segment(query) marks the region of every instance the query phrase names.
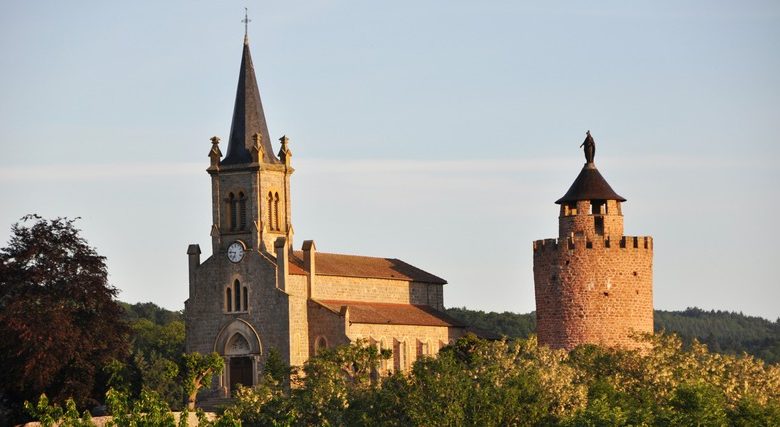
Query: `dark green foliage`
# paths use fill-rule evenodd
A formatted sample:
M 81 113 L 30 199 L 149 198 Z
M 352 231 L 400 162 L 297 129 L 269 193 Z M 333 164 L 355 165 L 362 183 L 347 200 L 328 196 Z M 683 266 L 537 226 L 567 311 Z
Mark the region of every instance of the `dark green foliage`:
M 764 405 L 759 404 L 754 397 L 746 397 L 738 403 L 737 407 L 730 411 L 729 416 L 734 426 L 739 427 L 752 427 L 775 426 L 780 426 L 780 403 L 775 402 Z
M 684 311 L 678 312 L 656 310 L 654 315 L 655 331 L 673 332 L 679 335 L 687 346 L 695 339 L 708 346 L 711 351 L 728 354 L 740 354 L 745 351 L 770 363 L 780 362 L 780 318 L 774 322 L 758 317 L 744 315 L 740 313 L 721 311 L 706 311 L 696 308 L 689 308 Z
M 710 385 L 698 383 L 699 384 L 682 384 L 676 389 L 665 410 L 661 410 L 656 424 L 668 426 L 725 426 L 729 425 L 725 404 L 725 399 L 721 393 Z
M 184 326 L 182 313 L 167 310 L 152 303 L 141 303 L 133 304 L 121 303 L 131 330 L 130 340 L 131 344 L 131 354 L 126 360 L 113 362 L 107 369 L 111 379 L 109 385 L 128 394 L 131 399 L 139 399 L 143 390 L 152 391 L 164 399 L 170 407 L 176 410 L 181 409 L 183 402 L 183 394 L 181 368 L 183 363 L 182 356 L 184 352 Z
M 137 320 L 146 319 L 158 325 L 166 325 L 176 321 L 184 322 L 183 312 L 179 311 L 172 311 L 158 306 L 151 302 L 130 304 L 123 302 L 119 302 L 125 311 L 125 319 L 132 323 Z
M 658 310 L 654 312 L 655 332 L 673 332 L 680 336 L 685 344 L 689 345 L 696 339 L 707 346 L 713 352 L 728 354 L 740 354 L 744 352 L 760 358 L 770 363 L 780 362 L 780 318 L 773 323 L 763 318 L 723 311 L 706 311 L 696 308 L 689 308 L 681 312 Z M 536 331 L 535 313 L 521 314 L 506 312 L 501 313 L 480 311 L 463 308 L 451 308 L 446 310 L 447 314 L 478 328 L 511 338 L 526 338 Z
M 288 383 L 292 371 L 291 367 L 284 362 L 278 352 L 275 348 L 271 348 L 265 363 L 263 374 L 277 383 L 282 384 Z
M 405 410 L 414 425 L 472 425 L 477 426 L 536 425 L 541 423 L 549 417 L 550 396 L 543 393 L 536 366 L 527 365 L 507 370 L 501 361 L 505 354 L 495 352 L 490 343 L 470 336 L 459 340 L 452 346 L 444 349 L 437 358 L 420 360 L 414 366 L 405 395 Z
M 505 312 L 500 313 L 471 310 L 464 307 L 458 308 L 449 308 L 445 310 L 447 314 L 466 323 L 471 326 L 511 338 L 527 338 L 536 330 L 536 319 L 535 312 L 524 314 Z

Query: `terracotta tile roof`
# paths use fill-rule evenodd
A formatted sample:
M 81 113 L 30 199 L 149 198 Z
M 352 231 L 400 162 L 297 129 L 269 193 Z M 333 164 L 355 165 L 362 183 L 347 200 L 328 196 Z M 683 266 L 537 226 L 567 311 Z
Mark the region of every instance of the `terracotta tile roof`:
M 447 284 L 446 280 L 397 259 L 360 256 L 316 252 L 315 267 L 317 276 L 334 276 L 391 279 L 438 284 Z M 293 251 L 290 255 L 290 273 L 304 275 L 308 272 L 304 268 L 302 251 Z
M 423 305 L 364 302 L 332 300 L 317 300 L 316 303 L 336 313 L 340 313 L 343 306 L 347 306 L 349 311 L 349 318 L 351 323 L 428 326 L 459 327 L 466 327 L 463 323 L 429 306 Z
M 308 273 L 306 269 L 304 269 L 302 260 L 294 259 L 292 255 L 289 260 L 289 274 L 298 275 L 307 275 Z

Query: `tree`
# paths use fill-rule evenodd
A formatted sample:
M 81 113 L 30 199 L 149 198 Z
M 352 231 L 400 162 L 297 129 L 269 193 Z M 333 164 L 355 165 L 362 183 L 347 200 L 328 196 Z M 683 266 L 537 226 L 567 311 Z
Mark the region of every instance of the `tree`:
M 96 398 L 102 395 L 100 376 L 104 365 L 110 360 L 124 358 L 128 348 L 128 328 L 122 320 L 123 310 L 114 300 L 118 290 L 108 284 L 105 260 L 81 237 L 73 219 L 61 218 L 47 220 L 35 215 L 28 215 L 12 226 L 12 234 L 7 247 L 0 248 L 0 365 L 0 396 L 10 408 L 13 417 L 19 417 L 22 402 L 35 399 L 44 392 L 56 403 L 63 404 L 71 396 L 80 408 L 96 403 Z
M 208 355 L 203 355 L 197 352 L 189 353 L 183 355 L 184 371 L 184 384 L 185 394 L 187 398 L 187 407 L 191 410 L 195 409 L 195 404 L 198 391 L 204 385 L 208 385 L 211 383 L 214 373 L 219 372 L 224 368 L 224 361 L 221 356 L 215 352 Z

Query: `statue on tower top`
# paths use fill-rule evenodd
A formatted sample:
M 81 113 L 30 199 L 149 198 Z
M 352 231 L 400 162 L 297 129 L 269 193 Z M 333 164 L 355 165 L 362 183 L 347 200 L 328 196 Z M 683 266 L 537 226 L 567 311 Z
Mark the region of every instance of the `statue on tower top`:
M 595 142 L 588 129 L 586 133 L 586 138 L 580 147 L 584 147 L 584 151 L 587 163 L 590 164 L 594 163 L 595 149 Z

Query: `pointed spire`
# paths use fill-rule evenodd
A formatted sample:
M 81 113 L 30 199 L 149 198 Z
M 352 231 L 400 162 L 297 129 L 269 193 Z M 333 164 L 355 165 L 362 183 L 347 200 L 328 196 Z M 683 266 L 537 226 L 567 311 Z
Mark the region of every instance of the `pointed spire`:
M 264 156 L 262 161 L 266 163 L 279 163 L 279 161 L 273 154 L 266 122 L 253 66 L 247 38 L 245 34 L 242 57 L 237 89 L 227 153 L 221 164 L 226 165 L 245 164 L 252 163 L 252 151 L 254 144 L 254 135 L 260 133 Z

